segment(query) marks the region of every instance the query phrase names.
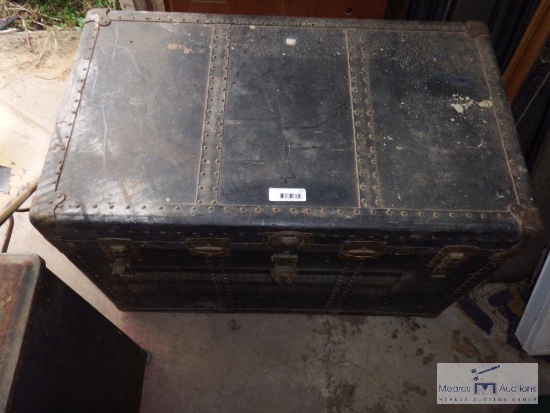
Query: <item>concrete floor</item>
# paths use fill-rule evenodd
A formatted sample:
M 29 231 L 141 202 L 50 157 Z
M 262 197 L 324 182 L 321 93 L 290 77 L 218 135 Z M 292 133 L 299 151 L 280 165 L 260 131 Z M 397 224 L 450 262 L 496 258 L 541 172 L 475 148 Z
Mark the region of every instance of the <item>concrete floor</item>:
M 153 359 L 146 371 L 141 409 L 142 413 L 203 412 L 322 412 L 333 413 L 462 412 L 512 412 L 515 406 L 437 406 L 436 401 L 436 367 L 438 362 L 538 362 L 540 394 L 550 394 L 550 365 L 541 360 L 528 357 L 506 343 L 506 322 L 497 320 L 491 335 L 487 335 L 472 323 L 455 305 L 435 319 L 388 317 L 141 313 L 123 313 L 117 310 L 92 283 L 30 225 L 27 213 L 16 213 L 15 231 L 9 249 L 9 253 L 36 253 L 44 258 L 49 268 L 139 344 L 152 351 Z M 20 34 L 0 36 L 0 100 L 11 106 L 22 119 L 35 122 L 48 132 L 52 132 L 78 38 L 78 33 L 51 33 L 33 34 L 30 39 L 31 50 L 25 36 Z M 500 288 L 496 284 L 484 286 L 478 293 L 482 294 Z M 43 157 L 37 156 L 34 162 L 43 163 Z M 8 115 L 0 110 L 0 121 Z M 37 134 L 37 139 L 43 139 L 44 134 Z M 5 226 L 0 232 L 3 237 Z

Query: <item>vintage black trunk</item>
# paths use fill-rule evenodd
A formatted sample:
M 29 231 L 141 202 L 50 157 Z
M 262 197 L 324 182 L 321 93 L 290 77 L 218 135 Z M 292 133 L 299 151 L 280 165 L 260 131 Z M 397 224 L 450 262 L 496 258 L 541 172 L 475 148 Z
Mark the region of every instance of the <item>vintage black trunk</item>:
M 67 95 L 31 214 L 32 222 L 123 310 L 240 311 L 269 311 L 435 315 L 483 279 L 539 230 L 539 218 L 531 199 L 527 175 L 486 28 L 480 23 L 434 23 L 244 17 L 92 10 L 88 15 Z
M 63 412 L 114 413 L 139 413 L 146 352 L 136 344 L 45 268 L 41 259 L 35 255 L 14 255 L 0 254 L 0 413 L 25 413 L 30 412 L 53 413 Z

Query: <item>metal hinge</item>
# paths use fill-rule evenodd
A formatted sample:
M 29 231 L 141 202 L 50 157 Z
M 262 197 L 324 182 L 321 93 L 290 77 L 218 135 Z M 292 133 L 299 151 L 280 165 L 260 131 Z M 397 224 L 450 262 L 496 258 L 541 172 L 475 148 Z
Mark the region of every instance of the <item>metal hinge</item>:
M 271 271 L 271 275 L 274 280 L 277 284 L 291 284 L 293 280 L 297 273 L 296 268 L 298 260 L 298 256 L 295 254 L 274 254 L 271 258 L 273 262 L 273 267 Z
M 431 275 L 432 277 L 437 278 L 445 277 L 449 273 L 461 265 L 477 252 L 478 247 L 470 246 L 446 246 L 436 255 L 428 265 L 429 268 L 433 268 Z
M 131 239 L 122 239 L 111 238 L 107 239 L 98 239 L 97 242 L 111 261 L 111 275 L 117 274 L 119 275 L 125 273 L 129 266 L 130 262 L 143 261 L 143 257 L 138 247 L 136 247 Z
M 187 240 L 186 244 L 191 254 L 195 256 L 212 257 L 222 257 L 231 255 L 231 244 L 229 239 L 223 238 L 196 238 Z
M 370 241 L 346 241 L 342 246 L 339 256 L 339 258 L 346 260 L 373 260 L 378 258 L 383 255 L 386 249 L 386 243 Z

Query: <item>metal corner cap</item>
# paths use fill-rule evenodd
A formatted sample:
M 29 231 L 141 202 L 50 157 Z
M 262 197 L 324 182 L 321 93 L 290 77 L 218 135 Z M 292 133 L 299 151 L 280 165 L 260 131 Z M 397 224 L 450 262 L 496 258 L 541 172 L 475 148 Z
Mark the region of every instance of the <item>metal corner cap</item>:
M 517 222 L 520 228 L 520 235 L 522 239 L 529 238 L 536 238 L 542 234 L 544 229 L 543 223 L 538 208 L 528 208 L 516 203 L 513 203 L 508 207 L 511 214 Z
M 481 21 L 468 21 L 465 23 L 466 29 L 466 34 L 470 37 L 474 38 L 479 36 L 482 35 L 490 35 L 490 31 L 486 23 Z
M 97 9 L 93 9 L 89 10 L 87 14 L 86 13 L 85 23 L 92 22 L 96 22 L 100 25 L 102 26 L 106 26 L 110 24 L 111 20 L 108 14 L 110 10 L 111 9 L 107 9 L 95 8 Z

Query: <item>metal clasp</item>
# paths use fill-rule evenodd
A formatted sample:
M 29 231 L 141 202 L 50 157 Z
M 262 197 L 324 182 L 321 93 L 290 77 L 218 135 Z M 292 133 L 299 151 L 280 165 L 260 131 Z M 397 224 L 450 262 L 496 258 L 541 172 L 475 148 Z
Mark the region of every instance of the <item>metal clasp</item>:
M 133 243 L 132 239 L 124 239 L 110 238 L 108 239 L 97 239 L 98 243 L 111 261 L 111 275 L 119 275 L 125 273 L 131 261 L 143 261 L 143 257 L 139 249 Z
M 446 276 L 450 272 L 457 268 L 467 260 L 474 254 L 476 253 L 479 248 L 472 246 L 446 246 L 436 255 L 428 265 L 428 267 L 433 269 L 431 276 L 435 278 L 441 278 Z
M 222 257 L 231 255 L 231 244 L 229 239 L 223 238 L 196 238 L 187 240 L 186 244 L 191 254 L 195 256 L 210 257 Z
M 305 233 L 293 231 L 280 231 L 282 232 L 268 233 L 264 233 L 264 243 L 270 247 L 277 249 L 287 249 L 302 248 L 309 245 L 313 244 L 313 234 L 309 233 Z
M 378 258 L 383 255 L 386 249 L 386 244 L 382 242 L 364 241 L 346 241 L 342 246 L 339 256 L 339 258 L 346 260 L 373 260 Z

